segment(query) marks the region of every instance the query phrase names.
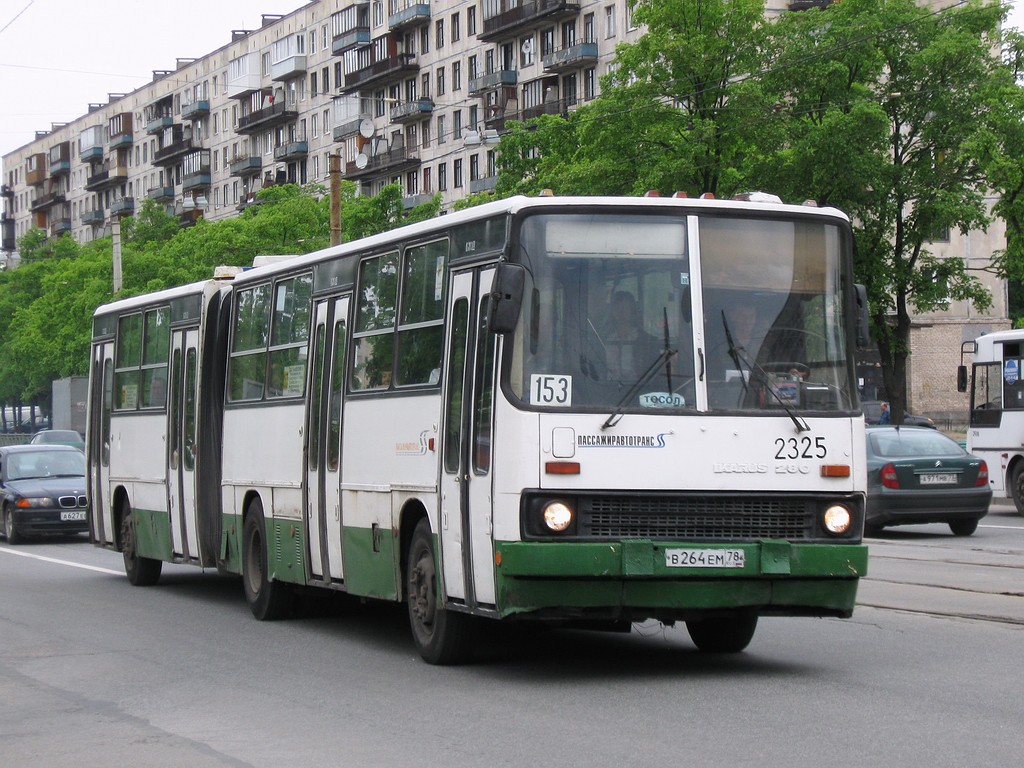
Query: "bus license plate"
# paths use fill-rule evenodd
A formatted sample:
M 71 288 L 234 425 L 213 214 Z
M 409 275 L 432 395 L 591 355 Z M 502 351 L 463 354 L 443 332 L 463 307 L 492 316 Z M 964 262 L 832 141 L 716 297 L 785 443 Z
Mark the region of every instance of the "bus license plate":
M 86 512 L 83 510 L 79 510 L 75 511 L 61 511 L 60 516 L 60 521 L 81 521 L 86 519 Z
M 741 549 L 667 549 L 665 553 L 667 567 L 726 568 L 743 568 L 745 564 L 745 551 Z
M 930 473 L 920 475 L 919 481 L 921 485 L 955 484 L 957 482 L 955 474 L 949 473 Z

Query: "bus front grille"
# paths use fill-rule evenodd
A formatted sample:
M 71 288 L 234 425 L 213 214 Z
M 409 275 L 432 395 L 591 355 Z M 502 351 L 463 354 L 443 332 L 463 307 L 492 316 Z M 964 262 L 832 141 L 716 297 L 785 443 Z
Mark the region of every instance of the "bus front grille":
M 657 540 L 741 541 L 763 539 L 807 540 L 813 536 L 814 523 L 813 508 L 803 500 L 788 498 L 713 496 L 676 497 L 624 496 L 581 498 L 580 537 L 605 539 L 639 538 Z

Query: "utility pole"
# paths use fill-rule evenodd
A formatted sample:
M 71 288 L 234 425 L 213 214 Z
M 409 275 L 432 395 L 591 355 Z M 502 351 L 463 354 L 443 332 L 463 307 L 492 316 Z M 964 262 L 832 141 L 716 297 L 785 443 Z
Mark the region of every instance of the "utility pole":
M 340 245 L 342 241 L 341 216 L 341 178 L 340 155 L 332 152 L 329 156 L 330 196 L 330 246 Z
M 113 266 L 113 294 L 118 294 L 122 288 L 122 260 L 121 243 L 120 216 L 114 215 L 111 225 L 113 246 L 112 268 Z

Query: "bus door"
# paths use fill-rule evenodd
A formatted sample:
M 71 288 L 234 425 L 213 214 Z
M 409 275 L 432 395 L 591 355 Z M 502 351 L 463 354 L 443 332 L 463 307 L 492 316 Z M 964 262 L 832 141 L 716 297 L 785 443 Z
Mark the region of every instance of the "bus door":
M 116 538 L 111 515 L 110 482 L 110 431 L 113 396 L 113 364 L 114 342 L 110 341 L 94 346 L 90 381 L 88 438 L 89 496 L 90 536 L 94 542 L 113 544 Z
M 311 575 L 314 579 L 339 580 L 343 578 L 343 544 L 340 478 L 341 425 L 343 413 L 344 368 L 349 297 L 322 300 L 316 304 L 313 347 L 306 430 L 306 506 L 307 542 Z
M 495 602 L 491 464 L 492 449 L 494 368 L 496 336 L 486 330 L 487 303 L 494 272 L 493 267 L 456 273 L 452 277 L 445 399 L 445 424 L 442 441 L 441 504 L 440 536 L 445 582 L 448 595 L 464 599 L 468 606 L 491 605 Z
M 196 512 L 196 432 L 198 384 L 197 370 L 198 362 L 198 328 L 172 330 L 167 413 L 167 470 L 172 549 L 175 556 L 193 559 L 200 557 Z

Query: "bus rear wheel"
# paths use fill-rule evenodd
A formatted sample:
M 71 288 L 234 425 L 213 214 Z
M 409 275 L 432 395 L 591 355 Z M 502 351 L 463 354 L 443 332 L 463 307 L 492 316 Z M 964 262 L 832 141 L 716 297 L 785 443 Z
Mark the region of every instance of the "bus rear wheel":
M 269 621 L 284 618 L 289 614 L 292 604 L 292 593 L 289 586 L 278 581 L 272 580 L 269 575 L 269 562 L 265 520 L 262 503 L 257 499 L 250 506 L 243 528 L 242 576 L 244 593 L 253 615 L 260 621 Z
M 700 651 L 710 653 L 736 653 L 744 650 L 749 644 L 756 629 L 758 618 L 755 613 L 742 613 L 734 616 L 705 618 L 686 621 L 687 630 L 692 640 Z
M 476 627 L 474 618 L 468 615 L 446 610 L 442 605 L 438 595 L 437 570 L 432 535 L 428 520 L 424 518 L 416 526 L 409 546 L 406 571 L 406 593 L 409 619 L 414 642 L 423 659 L 429 663 L 441 665 L 457 664 L 468 660 L 472 655 Z
M 1011 476 L 1011 490 L 1012 498 L 1016 507 L 1018 514 L 1024 516 L 1024 462 L 1019 461 L 1014 467 Z
M 130 504 L 127 499 L 123 499 L 120 506 L 121 514 L 121 546 L 125 572 L 130 583 L 134 586 L 153 586 L 158 582 L 162 569 L 162 561 L 138 555 L 136 534 L 132 519 Z

